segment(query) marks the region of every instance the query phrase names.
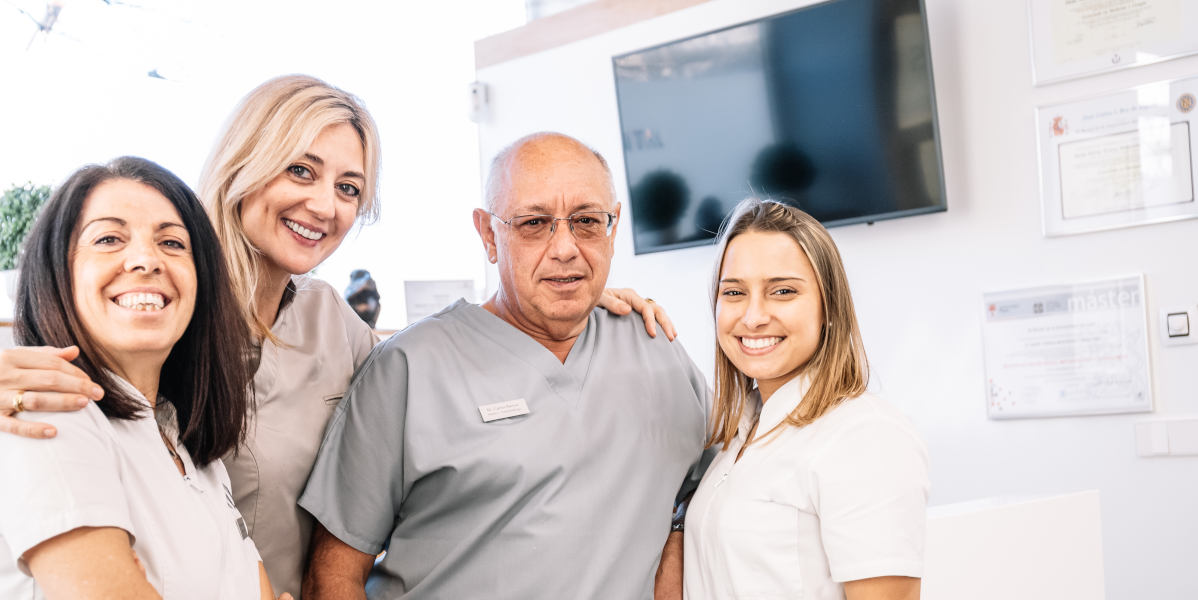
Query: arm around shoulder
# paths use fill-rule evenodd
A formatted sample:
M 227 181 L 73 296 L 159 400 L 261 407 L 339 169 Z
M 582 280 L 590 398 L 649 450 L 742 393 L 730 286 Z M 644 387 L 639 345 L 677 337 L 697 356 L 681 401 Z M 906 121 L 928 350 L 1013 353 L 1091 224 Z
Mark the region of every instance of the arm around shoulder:
M 360 552 L 333 535 L 318 522 L 311 545 L 312 549 L 307 571 L 304 578 L 302 592 L 303 597 L 311 600 L 328 599 L 365 599 L 365 584 L 375 557 L 369 554 Z
M 21 420 L 15 416 L 17 410 L 61 412 L 79 410 L 90 401 L 102 398 L 103 390 L 89 379 L 83 371 L 69 362 L 79 355 L 78 347 L 72 346 L 65 348 L 41 347 L 20 347 L 0 350 L 0 433 L 32 438 L 52 438 L 58 431 L 50 424 Z

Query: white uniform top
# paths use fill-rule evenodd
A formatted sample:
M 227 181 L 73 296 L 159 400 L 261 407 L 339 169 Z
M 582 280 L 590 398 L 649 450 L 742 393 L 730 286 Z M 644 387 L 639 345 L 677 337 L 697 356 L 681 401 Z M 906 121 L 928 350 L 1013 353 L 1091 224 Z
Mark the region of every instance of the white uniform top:
M 804 428 L 786 426 L 772 436 L 749 446 L 739 462 L 734 461 L 761 403 L 755 392 L 732 444 L 711 463 L 688 509 L 684 542 L 684 596 L 690 600 L 752 598 L 844 599 L 842 582 L 881 576 L 921 577 L 928 480 L 926 448 L 906 417 L 871 393 L 844 402 Z M 797 406 L 807 389 L 806 377 L 796 377 L 777 390 L 761 410 L 758 434 L 763 436 Z
M 259 599 L 259 557 L 231 500 L 229 478 L 220 460 L 197 469 L 184 446 L 178 443 L 173 406 L 162 400 L 157 415 L 184 464 L 187 476 L 181 476 L 165 445 L 147 402 L 145 415 L 135 420 L 108 420 L 94 403 L 77 412 L 19 414 L 20 419 L 48 423 L 58 428 L 58 435 L 48 441 L 0 434 L 0 479 L 5 485 L 0 497 L 0 598 L 42 599 L 44 594 L 31 576 L 22 556 L 37 544 L 80 527 L 116 527 L 128 532 L 151 585 L 166 599 Z
M 312 517 L 295 504 L 312 468 L 327 424 L 346 389 L 356 367 L 366 359 L 376 340 L 373 331 L 352 310 L 328 283 L 303 276 L 293 278 L 294 298 L 279 312 L 271 331 L 284 345 L 264 344 L 254 379 L 253 415 L 245 444 L 237 455 L 223 458 L 233 484 L 234 498 L 257 545 L 276 593 L 289 592 L 298 599 L 313 526 Z

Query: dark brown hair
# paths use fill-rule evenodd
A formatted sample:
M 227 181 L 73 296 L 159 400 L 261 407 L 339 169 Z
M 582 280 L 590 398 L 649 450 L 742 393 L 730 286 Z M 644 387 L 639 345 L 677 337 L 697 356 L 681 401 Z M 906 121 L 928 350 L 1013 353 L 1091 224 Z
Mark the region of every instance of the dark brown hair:
M 197 465 L 203 466 L 235 449 L 244 438 L 248 415 L 248 396 L 251 377 L 246 360 L 250 342 L 249 331 L 234 296 L 216 234 L 195 194 L 171 172 L 151 161 L 134 157 L 119 157 L 106 165 L 90 165 L 77 170 L 53 193 L 24 244 L 13 331 L 18 345 L 79 346 L 81 355 L 73 362 L 104 390 L 105 398 L 96 405 L 109 419 L 138 419 L 145 407 L 119 384 L 104 351 L 88 336 L 74 304 L 71 264 L 73 233 L 87 198 L 100 183 L 116 179 L 133 180 L 155 189 L 174 206 L 190 236 L 197 286 L 194 312 L 186 330 L 174 346 L 162 368 L 158 392 L 176 407 L 181 440 Z

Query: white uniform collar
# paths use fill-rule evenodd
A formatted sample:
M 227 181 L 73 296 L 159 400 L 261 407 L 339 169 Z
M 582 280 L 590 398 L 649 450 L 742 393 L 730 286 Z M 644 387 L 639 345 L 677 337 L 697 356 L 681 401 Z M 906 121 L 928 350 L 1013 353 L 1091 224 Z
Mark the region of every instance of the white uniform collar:
M 738 428 L 738 437 L 746 437 L 754 422 L 760 412 L 760 421 L 757 427 L 757 437 L 762 436 L 783 421 L 801 402 L 810 386 L 810 379 L 805 375 L 798 375 L 781 386 L 763 406 L 760 397 L 759 390 L 754 389 L 751 393 L 742 415 Z
M 116 373 L 110 370 L 105 371 L 111 377 L 119 391 L 125 392 L 133 399 L 144 406 L 150 409 L 150 403 L 142 393 L 130 382 Z
M 155 407 L 151 409 L 149 402 L 137 388 L 124 378 L 109 369 L 107 372 L 111 377 L 118 389 L 127 393 L 134 400 L 146 408 L 152 410 L 156 422 L 174 439 L 178 439 L 178 427 L 175 407 L 164 397 L 159 395 Z

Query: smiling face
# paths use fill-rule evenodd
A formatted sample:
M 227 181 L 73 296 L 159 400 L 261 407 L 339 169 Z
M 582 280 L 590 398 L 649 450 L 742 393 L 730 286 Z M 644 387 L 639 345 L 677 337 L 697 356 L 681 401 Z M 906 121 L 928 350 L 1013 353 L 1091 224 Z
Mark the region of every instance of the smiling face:
M 717 338 L 721 348 L 731 362 L 744 374 L 756 380 L 763 399 L 767 399 L 776 390 L 801 372 L 817 351 L 821 338 L 824 320 L 820 289 L 815 272 L 808 258 L 794 238 L 784 233 L 749 231 L 733 238 L 727 245 L 720 273 L 716 305 Z
M 331 255 L 338 247 L 353 224 L 357 214 L 361 191 L 365 185 L 363 141 L 350 124 L 337 124 L 324 128 L 300 158 L 290 164 L 262 189 L 248 196 L 241 202 L 240 213 L 244 232 L 253 246 L 262 252 L 268 278 L 275 278 L 309 272 Z
M 178 213 L 168 199 L 148 185 L 126 179 L 112 179 L 97 185 L 85 200 L 72 237 L 71 273 L 74 305 L 87 334 L 96 346 L 111 357 L 115 368 L 124 370 L 135 361 L 155 361 L 161 365 L 189 325 L 195 305 L 196 277 L 189 234 Z
M 558 221 L 555 232 L 546 240 L 524 240 L 509 226 L 479 210 L 476 220 L 485 245 L 497 261 L 501 285 L 497 298 L 511 323 L 532 336 L 559 339 L 575 335 L 584 327 L 606 284 L 614 248 L 615 227 L 607 237 L 580 241 L 575 238 L 566 221 Z M 580 211 L 608 211 L 618 216 L 620 209 L 612 197 L 610 177 L 592 151 L 569 138 L 550 136 L 528 142 L 511 157 L 504 191 L 493 207 L 495 214 L 506 220 L 520 215 L 543 214 L 563 218 Z

